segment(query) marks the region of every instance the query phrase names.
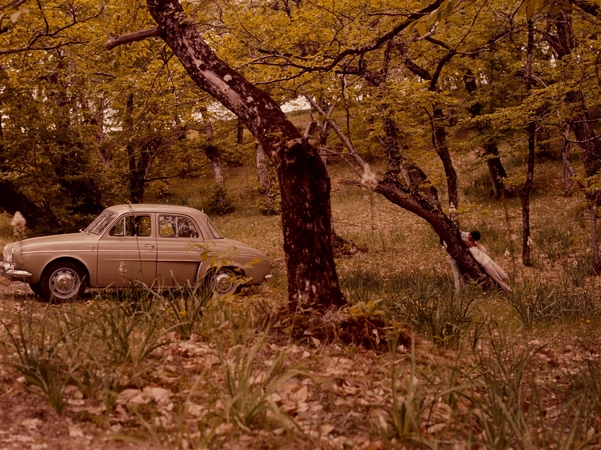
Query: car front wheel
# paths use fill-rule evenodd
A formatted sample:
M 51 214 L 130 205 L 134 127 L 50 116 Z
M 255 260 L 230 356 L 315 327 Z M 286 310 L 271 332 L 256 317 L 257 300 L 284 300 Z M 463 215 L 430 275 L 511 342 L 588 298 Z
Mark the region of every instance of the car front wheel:
M 212 292 L 219 295 L 224 295 L 237 292 L 241 289 L 240 282 L 240 276 L 230 268 L 223 267 L 210 274 L 209 285 Z
M 85 276 L 85 272 L 79 264 L 71 261 L 61 261 L 51 264 L 47 267 L 42 276 L 40 283 L 40 287 L 44 298 L 48 300 L 55 298 L 62 301 L 74 299 L 82 295 L 86 289 Z

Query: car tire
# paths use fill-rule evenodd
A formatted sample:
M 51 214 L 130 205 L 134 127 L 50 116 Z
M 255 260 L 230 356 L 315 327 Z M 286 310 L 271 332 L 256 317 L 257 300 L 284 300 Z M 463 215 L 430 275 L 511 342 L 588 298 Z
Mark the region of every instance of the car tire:
M 34 294 L 39 297 L 43 297 L 43 293 L 41 287 L 41 283 L 39 282 L 37 283 L 29 283 L 29 285 Z
M 47 300 L 55 299 L 59 301 L 67 301 L 82 296 L 86 288 L 85 272 L 81 265 L 72 261 L 58 261 L 49 265 L 44 271 L 41 278 L 40 285 L 42 296 Z
M 240 280 L 240 275 L 230 268 L 223 267 L 211 272 L 209 279 L 209 289 L 215 294 L 220 295 L 235 294 L 241 289 Z

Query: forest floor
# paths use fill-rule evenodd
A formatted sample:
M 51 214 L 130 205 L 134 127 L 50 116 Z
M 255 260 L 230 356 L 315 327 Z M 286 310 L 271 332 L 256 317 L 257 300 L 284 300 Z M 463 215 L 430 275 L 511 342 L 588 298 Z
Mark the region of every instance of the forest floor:
M 408 343 L 399 344 L 396 352 L 379 352 L 311 339 L 291 345 L 277 333 L 273 332 L 261 350 L 261 367 L 280 364 L 283 372 L 297 370 L 302 374 L 277 383 L 273 396 L 281 411 L 294 419 L 295 425 L 287 423 L 244 430 L 233 422 L 219 420 L 211 433 L 188 432 L 209 417 L 210 404 L 220 402 L 220 390 L 209 393 L 221 384 L 223 374 L 218 351 L 212 343 L 194 337 L 189 340 L 174 339 L 167 345 L 156 350 L 143 365 L 124 371 L 137 380 L 120 392 L 112 413 L 96 398 L 86 398 L 72 385 L 65 390 L 66 404 L 60 415 L 26 385 L 25 380 L 9 367 L 0 366 L 0 449 L 65 449 L 196 448 L 295 448 L 352 449 L 424 448 L 409 438 L 401 445 L 397 437 L 386 433 L 394 407 L 391 380 L 396 379 L 397 389 L 408 395 L 422 383 L 430 393 L 407 405 L 406 415 L 414 414 L 420 433 L 426 441 L 438 442 L 439 448 L 465 449 L 484 448 L 485 436 L 477 440 L 481 445 L 471 444 L 465 437 L 482 429 L 473 415 L 473 402 L 450 402 L 442 396 L 433 402 L 441 388 L 430 390 L 437 382 L 453 389 L 448 376 L 459 369 L 466 385 L 469 372 L 482 367 L 477 359 L 494 353 L 494 336 L 487 344 L 485 338 L 477 351 L 454 351 L 434 346 L 426 339 L 416 338 L 414 353 Z M 565 411 L 566 400 L 586 362 L 598 362 L 601 357 L 601 339 L 595 327 L 588 335 L 586 323 L 576 334 L 567 328 L 512 341 L 511 359 L 505 368 L 514 373 L 496 373 L 500 382 L 523 376 L 539 386 L 538 394 L 524 394 L 520 401 L 526 413 L 531 402 L 540 402 L 547 425 L 540 424 L 541 443 L 565 443 L 565 437 L 551 429 Z M 0 311 L 27 310 L 29 315 L 43 315 L 48 305 L 31 294 L 27 285 L 18 283 L 9 285 L 0 282 Z M 584 428 L 591 438 L 586 448 L 600 448 L 601 415 L 593 415 Z M 406 418 L 407 432 L 415 432 L 410 418 Z M 567 432 L 570 424 L 560 420 Z M 493 356 L 487 363 L 497 364 Z M 528 363 L 528 371 L 519 365 Z M 132 376 L 132 369 L 140 372 Z M 393 375 L 393 364 L 398 373 Z
M 113 439 L 102 437 L 103 432 L 97 429 L 92 432 L 84 432 L 81 425 L 73 419 L 79 411 L 75 404 L 69 405 L 60 416 L 43 398 L 28 391 L 25 387 L 24 380 L 4 365 L 0 365 L 0 449 L 117 449 L 140 448 L 139 445 Z M 26 302 L 42 313 L 48 305 L 34 295 L 26 283 L 10 283 L 4 279 L 0 279 L 0 315 L 6 317 L 7 310 L 13 313 Z

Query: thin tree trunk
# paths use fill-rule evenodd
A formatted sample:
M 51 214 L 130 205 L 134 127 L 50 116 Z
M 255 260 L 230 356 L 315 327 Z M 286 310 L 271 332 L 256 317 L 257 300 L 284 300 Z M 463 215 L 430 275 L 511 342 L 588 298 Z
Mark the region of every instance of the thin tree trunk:
M 590 200 L 588 203 L 588 210 L 587 210 L 591 226 L 591 236 L 593 255 L 593 270 L 595 274 L 599 274 L 601 270 L 601 264 L 599 252 L 598 233 L 596 214 L 595 200 Z
M 407 162 L 402 151 L 403 147 L 399 140 L 399 129 L 393 117 L 386 111 L 381 111 L 383 115 L 385 138 L 381 142 L 384 147 L 388 162 L 388 167 L 384 177 L 384 181 L 397 181 L 400 173 L 407 186 L 411 189 L 425 193 L 428 198 L 436 205 L 440 205 L 437 189 L 429 182 L 426 175 L 419 167 L 412 163 Z
M 595 176 L 601 168 L 601 141 L 594 131 L 584 99 L 584 95 L 581 89 L 577 88 L 567 92 L 565 96 L 567 103 L 576 107 L 579 112 L 571 118 L 570 124 L 575 137 L 581 150 L 581 159 L 583 163 L 586 177 L 589 178 Z M 558 58 L 566 62 L 565 67 L 564 79 L 568 80 L 572 77 L 570 73 L 572 69 L 568 60 L 576 47 L 577 43 L 573 33 L 571 13 L 563 9 L 560 14 L 553 17 L 551 24 L 556 26 L 556 36 L 545 34 L 547 41 L 556 53 Z M 590 183 L 587 179 L 585 187 L 585 194 L 589 207 L 589 212 L 591 223 L 591 236 L 593 249 L 593 265 L 597 274 L 601 268 L 599 260 L 598 237 L 596 223 L 595 206 L 600 199 L 588 189 Z
M 601 168 L 601 141 L 596 134 L 589 116 L 589 113 L 584 100 L 584 95 L 581 89 L 574 89 L 567 92 L 565 96 L 568 103 L 575 106 L 579 112 L 570 121 L 571 128 L 582 151 L 581 158 L 584 164 L 586 177 L 590 177 L 596 174 Z M 547 40 L 556 52 L 559 59 L 566 60 L 572 53 L 576 46 L 576 40 L 573 34 L 571 14 L 565 10 L 555 17 L 554 23 L 557 33 L 556 37 L 546 34 Z M 566 64 L 567 69 L 563 76 L 566 80 L 570 78 L 570 66 Z
M 237 144 L 242 145 L 244 142 L 244 125 L 243 121 L 239 119 L 237 122 Z
M 214 174 L 215 182 L 219 190 L 220 189 L 225 189 L 225 185 L 222 166 L 222 161 L 220 153 L 219 148 L 210 144 L 205 147 L 205 153 L 208 159 L 211 161 Z
M 484 144 L 484 154 L 489 172 L 494 198 L 500 198 L 502 193 L 507 193 L 506 186 L 505 188 L 504 179 L 508 176 L 498 155 L 498 148 L 496 143 L 491 141 Z
M 262 196 L 262 204 L 260 208 L 261 212 L 265 215 L 273 215 L 279 212 L 276 202 L 276 198 L 269 175 L 269 172 L 265 153 L 261 145 L 257 142 L 256 147 L 256 161 L 259 190 Z
M 452 208 L 458 208 L 459 204 L 457 182 L 457 175 L 453 165 L 447 143 L 447 138 L 446 128 L 444 124 L 444 115 L 442 109 L 438 106 L 434 106 L 432 121 L 432 138 L 435 149 L 441 160 L 444 168 L 447 182 L 448 196 L 449 206 Z
M 532 266 L 531 247 L 530 212 L 530 195 L 532 190 L 535 160 L 535 124 L 531 123 L 528 127 L 528 147 L 527 168 L 526 181 L 521 190 L 520 191 L 520 197 L 522 208 L 522 261 L 524 266 Z
M 344 132 L 340 128 L 334 119 L 331 118 L 330 115 L 334 108 L 330 108 L 329 113 L 326 113 L 323 109 L 313 98 L 309 96 L 305 96 L 305 97 L 311 105 L 317 112 L 323 116 L 328 117 L 328 121 L 330 126 L 334 131 L 350 154 L 358 165 L 363 169 L 365 168 L 365 163 L 361 157 L 357 154 L 350 140 Z
M 574 186 L 574 177 L 577 175 L 571 163 L 569 153 L 568 151 L 569 147 L 569 124 L 562 125 L 561 134 L 562 162 L 563 164 L 563 172 L 564 190 L 567 192 L 571 192 Z
M 528 146 L 527 169 L 526 180 L 520 191 L 520 197 L 522 208 L 522 263 L 526 266 L 532 266 L 530 227 L 530 195 L 532 190 L 535 160 L 535 148 L 536 126 L 535 122 L 530 122 L 527 128 L 528 134 Z M 533 25 L 531 20 L 528 20 L 528 36 L 526 70 L 525 78 L 526 88 L 528 92 L 531 90 L 531 82 L 533 50 L 534 44 Z
M 205 118 L 204 123 L 206 136 L 209 143 L 205 148 L 205 154 L 212 164 L 215 180 L 218 190 L 222 190 L 225 194 L 225 185 L 223 173 L 223 168 L 221 155 L 218 147 L 211 144 L 214 137 L 214 133 L 211 120 Z
M 496 142 L 492 139 L 483 144 L 484 152 L 484 156 L 488 169 L 494 198 L 500 198 L 503 192 L 507 193 L 506 188 L 503 181 L 507 176 L 505 169 L 498 155 L 498 148 Z M 463 78 L 464 84 L 469 94 L 473 94 L 478 88 L 473 72 L 469 68 Z M 469 111 L 474 118 L 481 115 L 485 107 L 480 101 L 470 106 Z M 477 122 L 477 128 L 480 134 L 484 134 L 488 131 L 489 125 L 484 122 Z M 492 104 L 490 108 L 492 109 Z
M 331 235 L 330 181 L 324 164 L 319 155 L 319 149 L 309 143 L 288 119 L 275 101 L 218 58 L 203 39 L 197 27 L 187 18 L 179 0 L 147 0 L 148 9 L 158 26 L 158 34 L 172 50 L 195 83 L 240 118 L 266 152 L 276 163 L 281 194 L 282 222 L 288 279 L 288 296 L 291 309 L 304 308 L 311 306 L 322 311 L 331 311 L 345 304 L 335 267 Z
M 129 175 L 129 186 L 130 194 L 129 198 L 132 203 L 138 203 L 140 199 L 136 174 L 137 170 L 136 155 L 134 143 L 131 139 L 128 139 L 126 147 L 128 159 Z M 131 131 L 133 127 L 134 94 L 130 93 L 127 99 L 125 115 L 125 125 L 127 130 Z

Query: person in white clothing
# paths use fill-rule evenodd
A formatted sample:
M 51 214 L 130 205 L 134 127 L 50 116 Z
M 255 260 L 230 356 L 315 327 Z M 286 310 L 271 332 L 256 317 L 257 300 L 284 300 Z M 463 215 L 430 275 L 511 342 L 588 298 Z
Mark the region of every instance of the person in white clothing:
M 508 276 L 500 266 L 491 258 L 487 254 L 484 247 L 477 242 L 480 237 L 480 233 L 477 231 L 472 231 L 470 232 L 462 232 L 462 236 L 474 258 L 483 268 L 486 273 L 496 282 L 498 286 L 507 291 L 511 291 L 511 288 L 506 283 Z

